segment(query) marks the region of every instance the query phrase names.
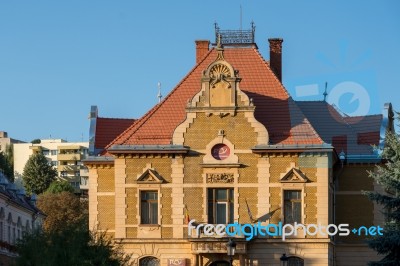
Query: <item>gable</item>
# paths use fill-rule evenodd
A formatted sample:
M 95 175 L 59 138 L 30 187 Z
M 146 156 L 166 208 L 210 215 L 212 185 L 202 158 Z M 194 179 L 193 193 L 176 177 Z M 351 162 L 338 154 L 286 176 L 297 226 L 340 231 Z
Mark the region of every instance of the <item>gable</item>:
M 261 56 L 256 48 L 227 48 L 224 52 L 225 60 L 231 64 L 241 78 L 240 89 L 253 101 L 255 108 L 254 117 L 266 127 L 269 133 L 271 144 L 322 144 L 323 142 L 291 98 L 286 90 L 272 71 L 267 63 Z M 204 70 L 213 63 L 217 55 L 217 49 L 212 49 L 164 99 L 160 104 L 158 104 L 141 118 L 134 123 L 123 133 L 107 146 L 107 149 L 113 145 L 134 145 L 171 144 L 174 130 L 186 119 L 185 109 L 189 100 L 201 90 L 200 83 Z
M 283 182 L 292 183 L 305 183 L 309 181 L 309 180 L 306 175 L 296 168 L 293 168 L 287 172 L 280 180 L 280 182 L 285 183 Z
M 165 182 L 161 175 L 157 174 L 159 173 L 153 169 L 146 169 L 137 179 L 137 183 L 143 183 L 156 184 L 160 184 Z

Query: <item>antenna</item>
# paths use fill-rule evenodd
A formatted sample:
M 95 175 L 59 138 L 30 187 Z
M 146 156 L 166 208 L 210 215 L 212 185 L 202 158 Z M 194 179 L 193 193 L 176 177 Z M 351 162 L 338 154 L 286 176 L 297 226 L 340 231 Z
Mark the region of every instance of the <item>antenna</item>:
M 159 104 L 160 103 L 162 98 L 161 89 L 161 84 L 159 81 L 157 85 L 158 87 L 158 93 L 157 95 L 158 99 Z
M 240 31 L 242 31 L 242 7 L 240 4 Z
M 327 84 L 329 83 L 325 82 L 325 90 L 323 94 L 324 98 L 325 103 L 326 102 L 326 98 L 328 94 L 327 91 Z

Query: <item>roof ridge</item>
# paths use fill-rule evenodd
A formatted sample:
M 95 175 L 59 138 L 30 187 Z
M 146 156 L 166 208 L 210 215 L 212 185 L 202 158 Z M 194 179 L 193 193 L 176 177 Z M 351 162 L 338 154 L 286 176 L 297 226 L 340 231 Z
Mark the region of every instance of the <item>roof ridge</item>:
M 339 107 L 335 106 L 337 105 L 327 103 L 327 105 L 332 107 L 336 112 L 338 112 L 339 115 L 341 119 L 352 132 L 353 134 L 357 134 L 356 130 L 346 121 L 346 118 L 350 116 L 345 117 L 339 112 L 342 112 Z M 347 114 L 343 112 L 346 116 Z
M 355 118 L 366 117 L 381 116 L 383 115 L 381 114 L 370 114 L 368 115 L 369 114 L 365 115 L 353 116 L 348 116 L 344 118 Z
M 160 103 L 156 105 L 147 112 L 140 118 L 134 121 L 132 125 L 130 126 L 120 134 L 104 148 L 107 150 L 110 147 L 116 142 L 120 139 L 121 139 L 125 132 L 127 133 L 132 128 L 137 125 L 141 122 L 143 121 L 143 122 L 142 125 L 144 124 L 144 123 L 147 119 L 144 121 L 143 120 L 151 114 L 152 113 L 153 113 L 158 109 L 155 107 L 159 107 L 160 105 Z M 140 128 L 141 124 L 135 131 L 124 139 L 123 142 L 136 132 L 139 128 Z
M 105 117 L 98 117 L 96 118 L 105 119 L 120 120 L 136 120 L 138 119 L 132 118 L 119 118 Z
M 317 102 L 324 103 L 324 102 L 328 104 L 330 104 L 325 101 L 321 100 L 293 100 L 296 102 L 301 102 L 299 103 L 308 102 Z
M 264 62 L 264 64 L 267 68 L 273 75 L 273 76 L 275 79 L 279 84 L 281 86 L 285 93 L 288 98 L 291 97 L 288 91 L 281 81 L 279 80 L 274 72 L 271 68 L 269 64 L 267 62 L 263 57 L 257 48 L 252 48 L 263 62 Z
M 167 95 L 161 102 L 157 104 L 146 113 L 140 118 L 138 119 L 130 126 L 105 147 L 105 149 L 107 149 L 117 142 L 118 140 L 122 139 L 122 137 L 126 133 L 127 133 L 131 130 L 133 130 L 133 132 L 125 137 L 123 141 L 124 142 L 132 136 L 148 119 L 151 115 L 155 113 L 155 111 L 159 109 L 164 103 L 180 86 L 201 64 L 208 56 L 213 50 L 215 48 L 211 48 L 204 56 L 200 61 L 195 64 L 195 65 Z

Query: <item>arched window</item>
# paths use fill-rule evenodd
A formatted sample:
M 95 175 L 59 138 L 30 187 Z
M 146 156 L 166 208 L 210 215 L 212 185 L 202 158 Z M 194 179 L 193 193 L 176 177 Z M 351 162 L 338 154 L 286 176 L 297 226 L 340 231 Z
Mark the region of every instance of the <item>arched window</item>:
M 0 212 L 0 241 L 3 241 L 4 229 L 3 230 L 4 226 L 4 220 L 5 216 L 4 209 L 5 208 L 1 207 Z
M 291 257 L 288 257 L 287 266 L 304 266 L 304 260 L 298 257 L 293 256 L 289 256 Z
M 154 257 L 143 257 L 145 258 L 141 258 L 140 261 L 139 265 L 142 266 L 159 266 L 160 264 L 160 263 L 159 259 L 158 259 Z

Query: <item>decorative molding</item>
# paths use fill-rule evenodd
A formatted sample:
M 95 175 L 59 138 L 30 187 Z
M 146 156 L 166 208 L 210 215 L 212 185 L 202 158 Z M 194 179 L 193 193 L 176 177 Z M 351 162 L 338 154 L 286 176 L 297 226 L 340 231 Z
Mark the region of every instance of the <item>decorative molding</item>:
M 224 64 L 215 64 L 210 70 L 209 75 L 211 80 L 210 83 L 211 87 L 214 88 L 217 83 L 222 82 L 226 84 L 227 84 L 228 88 L 231 88 L 231 84 L 225 79 L 231 77 L 230 69 Z
M 226 246 L 226 242 L 215 241 L 214 242 L 212 238 L 208 239 L 204 239 L 200 238 L 201 239 L 189 239 L 189 241 L 192 241 L 192 251 L 194 254 L 207 253 L 222 253 L 226 254 L 227 251 Z M 238 239 L 235 239 L 237 244 L 236 249 L 236 253 L 239 254 L 246 254 L 247 252 L 247 244 L 246 242 L 238 241 Z
M 291 168 L 282 178 L 281 176 L 280 182 L 285 183 L 285 182 L 290 183 L 305 183 L 309 181 L 309 180 L 306 175 L 296 168 Z
M 234 174 L 232 173 L 208 173 L 207 176 L 206 182 L 209 183 L 234 183 Z
M 164 178 L 160 175 L 159 176 L 158 172 L 153 169 L 147 169 L 145 172 L 140 175 L 137 179 L 137 183 L 143 183 L 156 184 L 160 184 L 165 182 Z

